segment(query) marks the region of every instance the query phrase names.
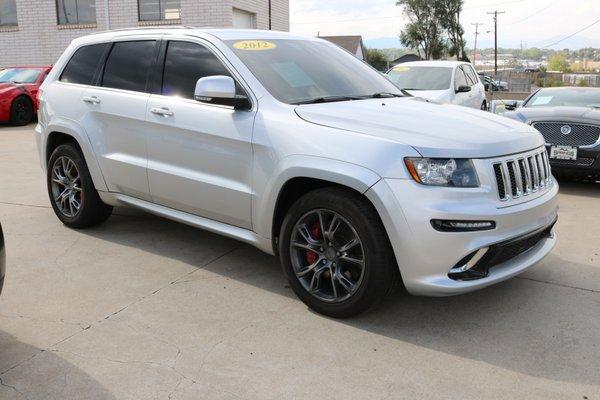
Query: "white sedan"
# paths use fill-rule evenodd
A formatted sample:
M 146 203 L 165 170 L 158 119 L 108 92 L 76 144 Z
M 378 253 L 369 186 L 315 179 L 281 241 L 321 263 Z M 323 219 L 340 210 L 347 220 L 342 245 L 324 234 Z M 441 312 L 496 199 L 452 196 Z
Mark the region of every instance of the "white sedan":
M 487 110 L 487 104 L 484 86 L 472 65 L 466 62 L 444 61 L 418 61 L 404 63 L 391 68 L 386 75 L 398 87 L 407 91 L 413 95 L 442 103 L 446 103 Z

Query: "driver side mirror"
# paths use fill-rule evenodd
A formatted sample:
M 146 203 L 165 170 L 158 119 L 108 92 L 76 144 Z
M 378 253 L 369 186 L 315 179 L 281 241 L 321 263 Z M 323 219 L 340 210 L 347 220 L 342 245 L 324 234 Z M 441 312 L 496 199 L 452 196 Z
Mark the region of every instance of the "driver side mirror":
M 251 108 L 250 102 L 247 96 L 243 95 L 236 95 L 236 85 L 234 79 L 228 76 L 216 75 L 218 76 L 210 76 L 201 78 L 197 81 L 194 93 L 194 99 L 197 101 L 206 103 L 230 106 L 240 110 L 246 110 Z
M 471 87 L 470 86 L 462 85 L 456 89 L 456 93 L 466 93 L 471 91 Z
M 518 103 L 515 99 L 515 101 L 508 101 L 504 103 L 504 106 L 506 110 L 511 111 L 516 110 L 514 109 L 518 108 Z

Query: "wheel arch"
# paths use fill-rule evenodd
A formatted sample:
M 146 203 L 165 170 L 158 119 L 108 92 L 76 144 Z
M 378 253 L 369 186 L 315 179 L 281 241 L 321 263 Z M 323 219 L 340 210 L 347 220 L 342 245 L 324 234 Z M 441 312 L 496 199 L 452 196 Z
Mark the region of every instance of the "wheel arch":
M 284 218 L 288 210 L 297 199 L 308 192 L 325 187 L 336 187 L 351 190 L 363 196 L 367 190 L 381 179 L 379 175 L 368 169 L 352 163 L 310 156 L 292 156 L 284 159 L 263 193 L 263 200 L 259 200 L 254 208 L 255 223 L 255 229 L 258 234 L 271 240 L 275 253 L 277 248 L 276 241 Z
M 73 122 L 65 119 L 62 123 L 54 123 L 47 126 L 44 130 L 48 133 L 45 139 L 42 152 L 44 170 L 46 171 L 49 159 L 53 151 L 59 146 L 66 143 L 74 143 L 81 151 L 91 176 L 96 189 L 102 191 L 108 191 L 98 162 L 89 140 L 83 129 Z

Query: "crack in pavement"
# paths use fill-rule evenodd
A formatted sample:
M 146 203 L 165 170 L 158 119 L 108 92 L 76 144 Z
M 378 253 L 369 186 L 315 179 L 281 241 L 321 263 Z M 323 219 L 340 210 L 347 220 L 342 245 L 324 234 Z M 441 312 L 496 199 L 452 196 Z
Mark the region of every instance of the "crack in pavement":
M 29 400 L 29 397 L 24 394 L 24 393 L 20 391 L 14 386 L 8 384 L 3 381 L 1 377 L 0 378 L 0 386 L 2 386 L 11 389 L 27 400 Z
M 518 279 L 531 281 L 539 283 L 553 285 L 561 287 L 566 288 L 585 291 L 588 292 L 596 293 L 600 293 L 600 290 L 591 289 L 575 286 L 568 285 L 555 282 L 542 280 L 533 278 L 518 276 L 515 277 L 515 279 Z

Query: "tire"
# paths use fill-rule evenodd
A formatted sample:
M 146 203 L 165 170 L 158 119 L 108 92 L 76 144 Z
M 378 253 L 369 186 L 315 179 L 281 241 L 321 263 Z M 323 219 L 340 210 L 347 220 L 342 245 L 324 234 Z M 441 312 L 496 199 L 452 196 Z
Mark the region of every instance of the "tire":
M 10 121 L 12 125 L 19 126 L 23 126 L 28 124 L 32 122 L 33 118 L 33 105 L 30 99 L 24 96 L 21 96 L 14 99 L 11 106 L 10 113 Z
M 483 111 L 487 111 L 487 105 L 486 101 L 483 101 L 482 105 L 481 106 L 481 110 Z
M 48 163 L 47 174 L 47 185 L 50 202 L 56 215 L 66 226 L 77 229 L 81 229 L 95 226 L 101 224 L 109 218 L 112 212 L 112 207 L 107 205 L 102 202 L 95 188 L 83 156 L 78 146 L 72 142 L 57 147 L 52 154 Z
M 382 223 L 375 209 L 367 199 L 355 192 L 341 188 L 325 188 L 313 191 L 300 198 L 290 209 L 283 222 L 279 238 L 279 253 L 283 270 L 291 287 L 299 298 L 309 307 L 319 313 L 336 318 L 345 318 L 353 316 L 372 308 L 386 297 L 401 278 L 390 243 Z M 345 250 L 345 244 L 352 243 L 352 235 L 357 236 L 359 243 Z M 329 230 L 333 224 L 334 217 L 338 226 Z M 362 269 L 360 264 L 348 260 L 362 261 Z M 329 238 L 329 232 L 334 232 L 333 239 Z M 319 227 L 324 227 L 319 237 Z M 316 245 L 317 240 L 323 245 Z M 307 234 L 311 241 L 306 240 Z M 308 247 L 301 247 L 306 243 Z M 319 273 L 318 279 L 314 278 Z

